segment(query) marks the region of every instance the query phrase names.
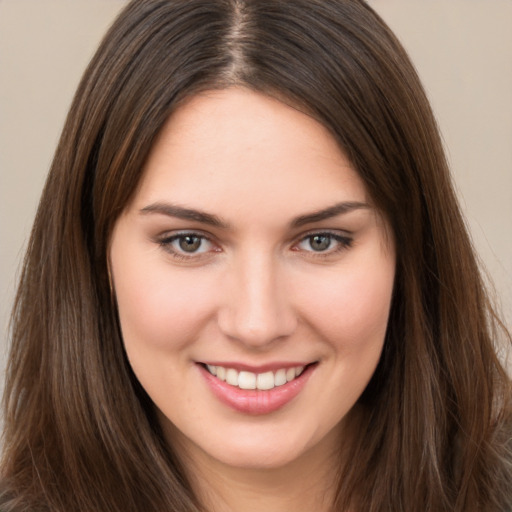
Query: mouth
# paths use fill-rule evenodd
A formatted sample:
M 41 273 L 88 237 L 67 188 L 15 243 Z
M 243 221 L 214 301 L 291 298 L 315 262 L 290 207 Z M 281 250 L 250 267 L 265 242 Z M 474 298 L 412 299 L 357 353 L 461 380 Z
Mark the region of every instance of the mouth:
M 204 366 L 209 373 L 218 379 L 225 382 L 229 385 L 244 390 L 258 390 L 265 391 L 282 386 L 294 380 L 300 376 L 308 365 L 301 365 L 278 369 L 275 371 L 267 371 L 259 373 L 243 370 L 239 371 L 233 368 L 206 364 Z
M 318 365 L 318 361 L 311 364 L 277 365 L 272 368 L 264 367 L 258 369 L 240 366 L 236 369 L 227 365 L 198 363 L 198 366 L 209 388 L 221 403 L 240 413 L 255 415 L 262 415 L 271 413 L 280 409 L 292 401 L 304 388 L 310 377 Z

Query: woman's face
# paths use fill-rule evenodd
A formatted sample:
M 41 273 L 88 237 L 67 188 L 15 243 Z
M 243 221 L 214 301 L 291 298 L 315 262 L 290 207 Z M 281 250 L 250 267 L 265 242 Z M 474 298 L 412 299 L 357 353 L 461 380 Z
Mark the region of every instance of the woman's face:
M 363 183 L 328 131 L 312 118 L 276 100 L 241 88 L 204 93 L 191 99 L 170 118 L 151 151 L 137 194 L 116 223 L 111 243 L 110 262 L 125 348 L 133 371 L 155 405 L 168 439 L 187 454 L 234 466 L 250 468 L 278 467 L 316 452 L 332 453 L 342 434 L 343 421 L 364 390 L 378 363 L 384 340 L 394 280 L 395 258 L 393 239 L 386 222 L 374 210 Z

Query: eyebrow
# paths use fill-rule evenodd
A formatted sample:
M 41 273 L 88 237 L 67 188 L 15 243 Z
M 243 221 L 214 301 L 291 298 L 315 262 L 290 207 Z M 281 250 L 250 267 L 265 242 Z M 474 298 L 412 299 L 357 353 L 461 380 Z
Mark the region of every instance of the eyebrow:
M 225 229 L 229 229 L 230 225 L 219 218 L 218 216 L 194 209 L 187 208 L 172 204 L 156 202 L 141 209 L 140 212 L 144 214 L 151 213 L 157 213 L 185 220 L 192 220 L 215 227 Z
M 157 202 L 140 209 L 141 214 L 157 213 L 185 220 L 191 220 L 218 228 L 226 229 L 230 229 L 230 224 L 222 220 L 218 216 L 202 211 L 167 203 Z M 290 226 L 293 228 L 301 227 L 308 224 L 314 223 L 354 211 L 360 209 L 367 209 L 371 207 L 366 203 L 350 201 L 344 201 L 323 209 L 297 217 L 291 221 Z
M 291 227 L 295 228 L 303 226 L 307 224 L 319 222 L 328 219 L 360 209 L 369 209 L 370 205 L 366 203 L 350 201 L 338 203 L 330 207 L 297 217 L 291 223 Z

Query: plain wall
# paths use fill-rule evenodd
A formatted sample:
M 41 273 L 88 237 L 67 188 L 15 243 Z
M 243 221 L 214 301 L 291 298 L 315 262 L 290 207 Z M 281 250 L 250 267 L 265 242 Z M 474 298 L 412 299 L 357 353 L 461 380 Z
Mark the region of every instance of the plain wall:
M 508 0 L 374 0 L 369 2 L 386 20 L 408 50 L 423 80 L 439 122 L 463 207 L 477 249 L 496 284 L 508 325 L 512 324 L 512 2 Z M 39 197 L 69 104 L 82 72 L 105 30 L 125 2 L 118 0 L 0 0 L 0 357 L 0 370 L 4 363 L 7 322 L 14 294 L 16 278 Z

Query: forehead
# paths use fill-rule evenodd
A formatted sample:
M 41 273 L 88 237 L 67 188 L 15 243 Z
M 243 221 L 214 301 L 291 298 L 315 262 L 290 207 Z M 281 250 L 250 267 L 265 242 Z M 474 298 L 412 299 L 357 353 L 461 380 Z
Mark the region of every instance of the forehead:
M 298 211 L 311 210 L 346 200 L 368 201 L 364 184 L 348 159 L 327 129 L 308 115 L 268 96 L 241 88 L 231 88 L 226 90 L 205 92 L 192 98 L 178 109 L 167 121 L 149 155 L 135 201 L 140 208 L 147 203 L 170 200 L 175 203 L 199 205 L 204 208 L 242 208 L 248 205 L 262 209 L 288 211 L 292 215 Z

